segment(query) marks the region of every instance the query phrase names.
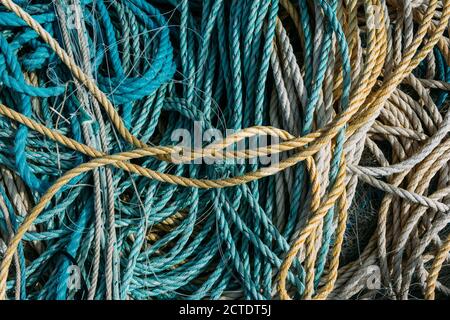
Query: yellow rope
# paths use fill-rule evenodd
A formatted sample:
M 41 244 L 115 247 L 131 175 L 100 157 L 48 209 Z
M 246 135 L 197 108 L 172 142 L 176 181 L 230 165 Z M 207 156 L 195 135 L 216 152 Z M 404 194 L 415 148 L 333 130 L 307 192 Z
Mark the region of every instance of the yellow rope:
M 295 137 L 282 130 L 269 127 L 257 127 L 245 129 L 229 138 L 210 146 L 213 155 L 228 156 L 235 158 L 244 158 L 296 150 L 295 154 L 275 165 L 239 176 L 215 180 L 186 178 L 158 172 L 129 163 L 128 160 L 149 156 L 170 161 L 169 155 L 179 152 L 180 148 L 174 147 L 148 146 L 131 134 L 125 127 L 121 118 L 108 98 L 47 31 L 19 6 L 8 0 L 0 0 L 0 3 L 24 20 L 31 28 L 35 30 L 69 68 L 73 74 L 92 94 L 99 102 L 106 112 L 120 135 L 128 142 L 139 149 L 112 155 L 107 155 L 86 145 L 80 143 L 42 125 L 0 103 L 0 114 L 25 125 L 34 130 L 63 145 L 87 155 L 94 159 L 67 172 L 54 183 L 28 215 L 9 244 L 0 267 L 0 300 L 6 297 L 6 283 L 10 265 L 21 239 L 55 194 L 73 178 L 101 166 L 112 165 L 127 171 L 160 181 L 188 187 L 207 188 L 224 188 L 246 183 L 276 174 L 305 160 L 311 177 L 311 182 L 314 190 L 320 190 L 312 157 L 332 140 L 343 127 L 347 126 L 347 138 L 373 118 L 380 110 L 399 84 L 405 79 L 431 51 L 436 46 L 447 48 L 441 37 L 447 26 L 450 16 L 450 5 L 448 0 L 444 2 L 439 22 L 435 25 L 432 20 L 438 5 L 438 0 L 431 0 L 424 14 L 419 17 L 420 26 L 411 44 L 405 51 L 399 64 L 383 81 L 376 91 L 374 87 L 380 75 L 387 53 L 387 31 L 384 25 L 374 32 L 369 32 L 370 39 L 367 57 L 361 79 L 350 98 L 350 106 L 325 127 L 302 137 Z M 337 179 L 333 188 L 321 203 L 318 196 L 314 195 L 311 205 L 312 215 L 287 254 L 279 273 L 278 288 L 282 299 L 290 299 L 286 286 L 286 278 L 290 267 L 298 253 L 306 242 L 308 271 L 306 297 L 313 297 L 312 282 L 314 278 L 315 242 L 318 228 L 328 210 L 338 203 L 339 210 L 337 238 L 333 250 L 333 257 L 330 263 L 326 282 L 314 298 L 323 299 L 330 293 L 336 280 L 340 252 L 345 230 L 347 211 L 345 178 L 346 174 L 345 156 L 340 163 Z M 253 135 L 274 135 L 285 141 L 265 149 L 225 152 L 221 150 L 239 140 Z M 356 15 L 357 1 L 346 1 L 346 7 L 350 9 L 345 31 L 348 38 L 351 56 L 356 56 L 357 26 Z M 427 296 L 432 297 L 438 271 L 442 265 L 441 259 L 436 258 L 433 270 L 430 274 Z M 185 158 L 186 161 L 206 156 L 203 152 L 194 151 Z M 341 83 L 342 70 L 338 70 L 338 78 L 337 83 Z M 365 1 L 366 4 L 378 4 L 378 1 Z M 444 57 L 448 60 L 448 50 L 443 50 Z M 441 250 L 448 250 L 448 240 Z M 286 6 L 288 13 L 290 8 Z

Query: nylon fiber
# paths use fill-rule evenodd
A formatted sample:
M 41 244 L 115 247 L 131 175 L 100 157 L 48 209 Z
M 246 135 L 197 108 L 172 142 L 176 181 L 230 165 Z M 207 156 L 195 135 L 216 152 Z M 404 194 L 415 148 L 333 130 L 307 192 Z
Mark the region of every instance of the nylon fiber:
M 432 299 L 450 296 L 449 268 L 450 232 L 450 118 L 449 105 L 450 75 L 449 0 L 0 0 L 0 299 L 115 300 L 140 299 Z

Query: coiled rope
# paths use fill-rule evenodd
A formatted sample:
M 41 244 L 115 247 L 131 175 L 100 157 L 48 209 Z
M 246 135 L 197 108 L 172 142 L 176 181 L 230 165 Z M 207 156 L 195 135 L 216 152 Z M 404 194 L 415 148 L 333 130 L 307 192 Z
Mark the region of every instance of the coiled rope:
M 0 244 L 4 247 L 0 269 L 0 297 L 23 299 L 72 299 L 76 293 L 68 286 L 68 268 L 74 260 L 89 288 L 83 299 L 192 299 L 245 298 L 249 299 L 294 298 L 317 299 L 354 297 L 362 293 L 405 299 L 416 294 L 416 281 L 427 299 L 435 296 L 435 290 L 448 295 L 447 285 L 439 281 L 439 274 L 448 256 L 448 176 L 450 116 L 447 109 L 450 1 L 321 0 L 292 2 L 287 0 L 125 1 L 42 1 L 32 4 L 22 1 L 0 0 L 0 123 L 1 129 Z M 357 189 L 371 186 L 385 193 L 379 205 L 375 231 L 355 261 L 339 266 L 346 232 Z M 205 129 L 234 129 L 235 133 L 184 152 L 172 138 L 177 130 L 195 131 L 197 122 Z M 372 290 L 367 285 L 372 265 L 379 268 L 383 289 Z M 280 142 L 251 148 L 245 139 L 267 136 L 275 138 Z M 253 159 L 277 156 L 281 160 L 264 166 Z M 360 164 L 367 152 L 376 164 L 370 167 Z M 227 161 L 207 165 L 207 161 L 226 157 Z M 234 148 L 243 141 L 244 149 Z

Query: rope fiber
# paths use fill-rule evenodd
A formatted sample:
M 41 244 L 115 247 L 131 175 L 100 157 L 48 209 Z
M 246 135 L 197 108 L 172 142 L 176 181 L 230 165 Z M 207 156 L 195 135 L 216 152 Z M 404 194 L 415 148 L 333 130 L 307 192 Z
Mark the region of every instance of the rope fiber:
M 450 120 L 449 103 L 450 77 L 449 0 L 44 0 L 34 1 L 0 0 L 0 299 L 351 299 L 434 299 L 450 295 L 449 266 L 450 239 L 448 213 L 450 204 Z

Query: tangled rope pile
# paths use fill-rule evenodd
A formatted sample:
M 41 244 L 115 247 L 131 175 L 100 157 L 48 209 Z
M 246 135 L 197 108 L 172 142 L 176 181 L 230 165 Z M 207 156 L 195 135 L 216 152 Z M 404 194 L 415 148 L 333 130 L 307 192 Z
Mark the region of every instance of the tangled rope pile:
M 450 4 L 448 0 L 69 0 L 48 1 L 0 0 L 0 267 L 0 299 L 259 299 L 428 298 L 450 295 L 446 264 L 449 257 L 450 154 L 448 94 L 450 87 L 450 41 L 448 31 Z M 351 235 L 352 221 L 369 213 L 357 212 L 359 191 L 371 187 L 380 193 L 379 199 L 364 199 L 378 211 L 374 217 L 372 234 L 363 245 L 356 240 L 353 262 L 340 256 Z M 234 133 L 187 150 L 174 142 L 174 131 L 194 132 L 200 129 L 234 129 Z M 73 267 L 79 270 L 83 286 L 74 291 L 70 284 Z M 276 137 L 275 143 L 259 143 L 254 149 L 247 140 L 253 137 Z M 369 285 L 375 269 L 381 280 L 379 287 Z M 267 157 L 268 165 L 252 160 Z

